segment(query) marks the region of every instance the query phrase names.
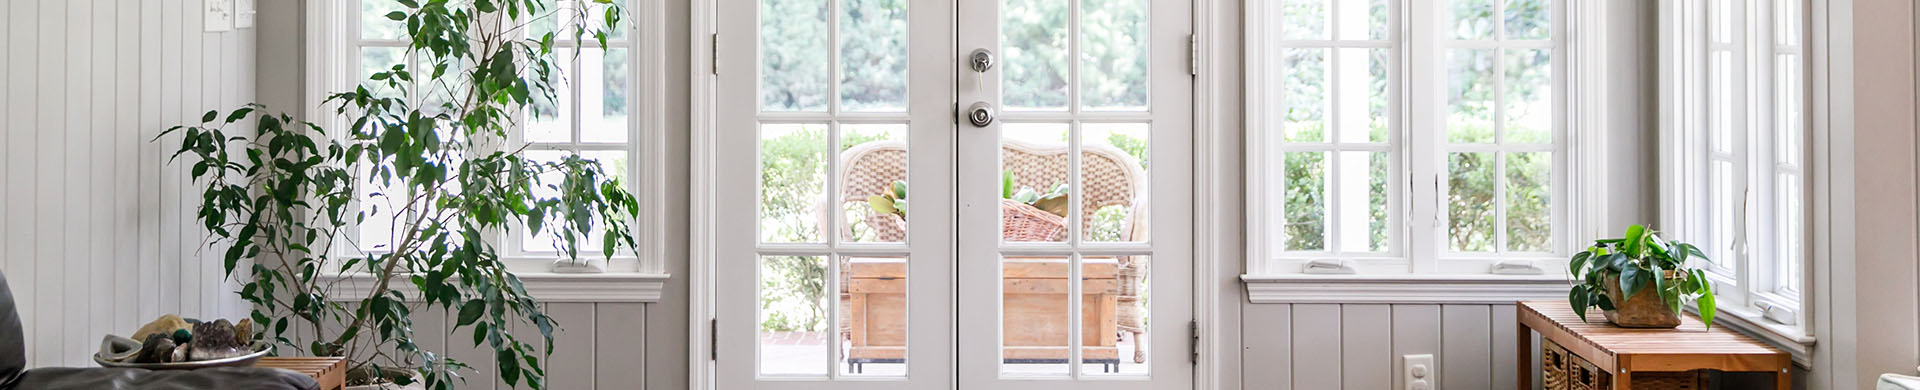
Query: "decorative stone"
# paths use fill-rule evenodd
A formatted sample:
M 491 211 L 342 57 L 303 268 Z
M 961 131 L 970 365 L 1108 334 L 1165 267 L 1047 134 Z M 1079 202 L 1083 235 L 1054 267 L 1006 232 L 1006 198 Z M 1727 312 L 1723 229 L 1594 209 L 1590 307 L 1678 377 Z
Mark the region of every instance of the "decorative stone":
M 140 328 L 131 335 L 131 339 L 136 340 L 147 340 L 148 335 L 155 334 L 173 334 L 176 330 L 187 329 L 191 327 L 189 323 L 177 315 L 169 314 L 162 316 Z
M 171 335 L 172 340 L 177 344 L 188 344 L 192 339 L 192 332 L 186 329 L 179 329 L 172 332 Z
M 160 363 L 169 362 L 176 346 L 167 335 L 157 333 L 148 335 L 135 356 L 133 362 L 138 363 Z
M 246 347 L 251 345 L 253 334 L 253 324 L 250 319 L 242 319 L 240 322 L 234 325 L 236 340 L 239 346 Z
M 191 354 L 191 346 L 188 344 L 182 344 L 174 348 L 170 355 L 170 360 L 167 362 L 188 362 Z
M 213 360 L 246 355 L 246 350 L 238 344 L 234 326 L 225 320 L 221 319 L 213 322 L 203 322 L 194 326 L 194 338 L 190 345 L 192 346 L 190 358 L 193 361 Z

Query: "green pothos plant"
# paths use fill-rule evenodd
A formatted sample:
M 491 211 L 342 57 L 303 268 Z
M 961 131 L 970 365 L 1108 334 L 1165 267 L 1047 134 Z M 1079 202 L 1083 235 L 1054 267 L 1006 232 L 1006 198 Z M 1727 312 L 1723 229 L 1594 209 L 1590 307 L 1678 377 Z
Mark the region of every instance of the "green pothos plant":
M 254 305 L 251 317 L 261 338 L 306 354 L 347 357 L 352 373 L 405 385 L 419 378 L 431 389 L 449 389 L 470 364 L 418 345 L 412 316 L 421 304 L 456 314 L 450 337 L 491 350 L 499 378 L 508 384 L 544 388 L 544 358 L 551 355 L 554 323 L 502 260 L 492 240 L 511 227 L 554 237 L 565 257 L 578 258 L 582 239 L 599 224 L 605 256 L 637 246 L 628 225 L 638 212 L 638 200 L 597 162 L 572 155 L 556 161 L 533 160 L 507 140 L 509 131 L 532 104 L 553 102 L 563 80 L 558 55 L 578 55 L 578 49 L 556 50 L 554 33 L 527 37 L 527 21 L 573 12 L 573 39 L 605 41 L 609 30 L 620 28 L 625 10 L 608 0 L 572 0 L 578 5 L 558 8 L 553 0 L 390 0 L 404 8 L 384 16 L 405 23 L 413 65 L 400 64 L 370 75 L 355 90 L 332 93 L 323 103 L 348 126 L 330 129 L 250 104 L 225 113 L 209 111 L 197 125 L 168 128 L 158 140 L 180 143 L 174 158 L 187 157 L 195 182 L 205 185 L 196 217 L 209 232 L 208 247 L 225 247 L 224 266 L 229 277 L 247 281 L 239 294 Z M 367 222 L 392 225 L 392 233 L 378 244 L 358 242 L 348 227 Z M 347 273 L 371 279 L 365 288 L 350 290 L 328 281 Z M 544 350 L 509 329 L 538 330 Z M 447 96 L 418 102 L 405 96 Z M 604 21 L 600 28 L 586 25 L 594 18 Z
M 1615 310 L 1616 303 L 1607 295 L 1609 276 L 1617 276 L 1616 282 L 1623 301 L 1650 287 L 1672 311 L 1678 314 L 1683 310 L 1685 301 L 1695 303 L 1703 323 L 1710 328 L 1716 313 L 1716 304 L 1709 280 L 1703 270 L 1688 266 L 1688 260 L 1695 258 L 1706 260 L 1705 254 L 1695 245 L 1662 239 L 1658 233 L 1639 224 L 1628 228 L 1625 237 L 1595 240 L 1594 245 L 1572 256 L 1568 269 L 1577 280 L 1569 294 L 1571 306 L 1584 322 L 1587 309 Z

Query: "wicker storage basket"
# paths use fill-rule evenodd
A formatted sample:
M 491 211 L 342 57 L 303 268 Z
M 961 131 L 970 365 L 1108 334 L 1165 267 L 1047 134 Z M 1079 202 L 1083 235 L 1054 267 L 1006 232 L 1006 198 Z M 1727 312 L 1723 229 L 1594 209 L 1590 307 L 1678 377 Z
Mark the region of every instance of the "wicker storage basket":
M 1020 202 L 1008 199 L 1001 199 L 1003 231 L 1003 240 L 1010 242 L 1064 241 L 1066 228 L 1064 217 L 1059 216 Z
M 1542 339 L 1541 353 L 1542 375 L 1543 390 L 1567 390 L 1571 389 L 1569 380 L 1570 362 L 1569 355 L 1564 348 L 1549 340 Z
M 1576 355 L 1568 354 L 1568 374 L 1569 390 L 1606 390 L 1611 388 L 1610 374 L 1600 370 L 1592 364 Z
M 1699 371 L 1667 372 L 1637 371 L 1632 374 L 1630 386 L 1632 390 L 1698 390 L 1704 388 L 1703 377 Z M 1592 364 L 1576 355 L 1568 354 L 1561 350 L 1569 364 L 1566 378 L 1569 383 L 1567 390 L 1610 390 L 1612 383 L 1611 373 L 1600 370 Z M 1547 373 L 1544 383 L 1551 383 L 1552 375 Z M 1543 349 L 1543 368 L 1546 364 L 1546 355 Z M 1555 389 L 1550 384 L 1544 389 Z M 1550 341 L 1544 345 L 1552 345 Z

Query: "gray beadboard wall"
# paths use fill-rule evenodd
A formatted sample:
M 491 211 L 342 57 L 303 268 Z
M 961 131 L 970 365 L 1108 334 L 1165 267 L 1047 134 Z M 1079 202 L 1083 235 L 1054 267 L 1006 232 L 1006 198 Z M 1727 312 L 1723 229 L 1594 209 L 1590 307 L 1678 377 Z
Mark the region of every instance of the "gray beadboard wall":
M 1435 360 L 1434 377 L 1438 389 L 1515 389 L 1517 341 L 1515 305 L 1452 304 L 1243 304 L 1242 343 L 1242 386 L 1247 389 L 1282 390 L 1351 389 L 1404 389 L 1402 355 L 1432 354 Z M 1531 354 L 1529 367 L 1539 367 L 1538 354 Z
M 30 366 L 93 366 L 89 358 L 104 333 L 126 334 L 164 312 L 203 318 L 242 318 L 249 307 L 233 293 L 237 285 L 224 281 L 219 259 L 222 251 L 197 245 L 205 235 L 192 216 L 198 195 L 183 164 L 165 164 L 178 138 L 148 142 L 166 127 L 197 120 L 207 109 L 229 109 L 255 99 L 254 30 L 203 32 L 201 2 L 186 0 L 12 0 L 0 2 L 0 220 L 0 269 L 10 282 L 25 329 Z

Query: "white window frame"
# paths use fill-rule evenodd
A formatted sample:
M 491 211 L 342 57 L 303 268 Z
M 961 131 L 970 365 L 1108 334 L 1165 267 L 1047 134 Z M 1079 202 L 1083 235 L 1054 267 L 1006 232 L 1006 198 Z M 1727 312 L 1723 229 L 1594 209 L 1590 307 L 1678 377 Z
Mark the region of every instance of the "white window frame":
M 1390 40 L 1360 43 L 1345 41 L 1278 41 L 1278 2 L 1249 2 L 1245 18 L 1247 64 L 1246 117 L 1247 259 L 1245 280 L 1250 283 L 1349 280 L 1357 284 L 1378 284 L 1399 291 L 1378 297 L 1383 301 L 1402 302 L 1422 300 L 1397 281 L 1444 281 L 1448 283 L 1519 282 L 1503 299 L 1564 296 L 1565 259 L 1574 247 L 1572 237 L 1586 237 L 1591 229 L 1579 222 L 1605 211 L 1583 204 L 1577 182 L 1565 179 L 1585 172 L 1579 158 L 1578 136 L 1573 87 L 1590 82 L 1570 70 L 1578 66 L 1575 43 L 1575 2 L 1552 0 L 1552 38 L 1546 41 L 1454 41 L 1447 29 L 1449 13 L 1439 2 L 1395 0 L 1390 3 Z M 1279 119 L 1267 116 L 1277 104 L 1281 74 L 1264 71 L 1281 58 L 1281 47 L 1388 47 L 1392 49 L 1392 125 L 1388 142 L 1357 149 L 1339 143 L 1316 149 L 1280 143 Z M 1389 225 L 1401 228 L 1390 233 L 1389 251 L 1352 254 L 1328 252 L 1290 252 L 1280 248 L 1278 229 L 1281 220 L 1278 182 L 1282 151 L 1377 150 L 1391 151 L 1393 170 L 1389 182 Z M 1504 253 L 1503 239 L 1496 238 L 1495 252 L 1455 253 L 1448 248 L 1445 218 L 1447 151 L 1545 151 L 1554 153 L 1552 203 L 1553 244 L 1549 253 Z M 1553 52 L 1555 127 L 1551 144 L 1448 144 L 1445 139 L 1446 49 L 1458 47 L 1485 48 L 1550 48 Z M 1331 261 L 1354 275 L 1310 275 L 1303 272 L 1307 264 Z M 1530 275 L 1493 275 L 1492 270 L 1502 262 L 1538 271 Z M 1353 297 L 1271 296 L 1273 302 L 1308 302 L 1314 299 L 1349 300 Z M 1289 295 L 1280 287 L 1249 286 L 1258 302 L 1262 291 Z M 1497 218 L 1495 237 L 1505 237 L 1505 218 Z M 1495 83 L 1505 83 L 1500 68 L 1495 68 Z M 1491 296 L 1461 296 L 1465 300 L 1484 300 Z M 1504 1 L 1493 1 L 1498 16 Z M 1501 182 L 1506 181 L 1504 171 L 1495 171 Z M 1495 63 L 1504 66 L 1504 56 Z
M 1721 312 L 1735 316 L 1736 322 L 1784 336 L 1796 343 L 1811 343 L 1804 306 L 1812 255 L 1812 169 L 1808 169 L 1813 141 L 1810 98 L 1811 66 L 1807 55 L 1810 31 L 1806 0 L 1771 0 L 1763 2 L 1726 1 L 1729 10 L 1719 10 L 1720 1 L 1670 3 L 1661 11 L 1673 15 L 1664 41 L 1677 42 L 1663 53 L 1677 80 L 1670 94 L 1673 114 L 1664 155 L 1677 169 L 1665 173 L 1663 222 L 1678 240 L 1698 243 L 1710 255 L 1732 256 L 1717 263 L 1697 263 L 1709 269 Z M 1733 84 L 1721 91 L 1712 74 L 1712 53 L 1728 53 Z M 1729 190 L 1716 194 L 1709 183 L 1719 178 L 1712 169 L 1715 162 L 1731 164 Z M 1710 105 L 1725 94 L 1733 97 L 1728 121 L 1718 117 Z M 1716 150 L 1711 132 L 1723 126 L 1728 130 L 1730 148 Z M 1784 195 L 1798 195 L 1799 213 L 1783 214 Z M 1731 217 L 1714 215 L 1710 206 L 1735 201 Z M 1727 22 L 1730 35 L 1721 40 L 1710 31 Z M 1791 62 L 1799 69 L 1781 69 L 1782 60 Z M 1714 15 L 1726 15 L 1727 21 L 1714 20 Z M 1798 256 L 1797 265 L 1787 257 Z M 1797 118 L 1788 108 L 1797 108 Z
M 629 152 L 629 188 L 640 201 L 639 218 L 631 223 L 640 247 L 630 253 L 617 254 L 608 265 L 606 274 L 569 277 L 549 274 L 556 253 L 521 250 L 518 232 L 498 232 L 495 242 L 510 270 L 520 275 L 537 297 L 551 301 L 657 301 L 667 275 L 667 167 L 665 107 L 668 84 L 665 76 L 666 24 L 665 2 L 660 0 L 628 0 L 627 38 L 618 43 L 609 38 L 609 46 L 628 48 L 630 55 L 628 85 L 628 140 L 620 149 Z M 349 124 L 322 103 L 329 94 L 352 89 L 361 79 L 359 48 L 365 44 L 393 46 L 396 42 L 359 39 L 360 1 L 391 1 L 387 0 L 358 0 L 350 1 L 317 1 L 306 3 L 306 75 L 303 96 L 305 118 L 328 129 L 340 129 Z M 572 143 L 533 145 L 528 150 L 551 150 L 606 149 L 606 145 Z M 600 285 L 620 285 L 612 295 L 589 291 L 576 281 L 589 279 Z M 334 253 L 352 255 L 362 252 L 342 243 L 333 248 Z M 511 147 L 519 147 L 520 123 L 511 132 Z M 576 115 L 573 139 L 577 141 L 579 121 Z M 566 285 L 545 285 L 542 281 L 566 282 Z M 566 55 L 562 45 L 556 42 L 556 51 Z M 589 36 L 584 45 L 598 46 Z M 360 276 L 347 275 L 348 283 Z

